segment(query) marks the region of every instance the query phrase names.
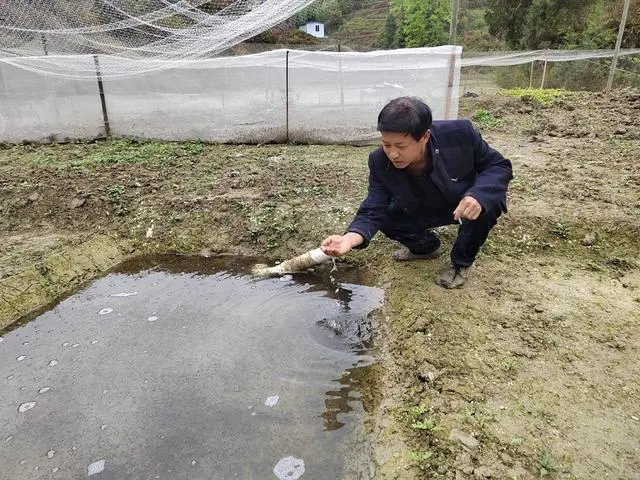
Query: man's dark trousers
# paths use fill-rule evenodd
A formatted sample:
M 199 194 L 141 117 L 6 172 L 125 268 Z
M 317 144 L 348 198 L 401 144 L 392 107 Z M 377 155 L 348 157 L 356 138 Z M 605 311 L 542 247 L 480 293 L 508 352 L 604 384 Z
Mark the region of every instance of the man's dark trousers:
M 440 246 L 440 240 L 436 234 L 428 230 L 436 227 L 459 223 L 454 220 L 452 211 L 448 209 L 422 208 L 415 214 L 408 214 L 393 205 L 388 210 L 387 216 L 379 230 L 391 239 L 399 242 L 408 248 L 413 254 L 425 254 L 433 251 Z M 484 212 L 475 220 L 466 220 L 459 226 L 457 238 L 454 243 L 451 253 L 451 261 L 454 266 L 468 267 L 472 265 L 480 248 L 486 240 L 490 231 L 496 224 L 501 212 L 498 208 L 491 211 Z

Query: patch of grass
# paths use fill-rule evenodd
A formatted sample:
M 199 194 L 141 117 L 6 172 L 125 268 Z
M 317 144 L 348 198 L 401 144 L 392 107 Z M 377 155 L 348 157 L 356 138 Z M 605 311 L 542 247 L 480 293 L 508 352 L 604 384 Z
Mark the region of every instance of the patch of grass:
M 531 89 L 516 88 L 512 89 L 505 89 L 500 91 L 500 94 L 505 96 L 518 97 L 524 101 L 536 101 L 543 105 L 547 106 L 552 105 L 555 101 L 567 99 L 570 93 L 563 89 Z
M 125 187 L 122 185 L 114 185 L 108 189 L 107 195 L 108 193 L 109 200 L 112 204 L 114 208 L 114 213 L 119 216 L 122 216 L 128 213 L 128 209 L 123 205 L 123 199 L 125 192 Z
M 550 229 L 550 233 L 555 236 L 560 238 L 567 239 L 569 236 L 570 231 L 568 226 L 560 222 L 555 222 Z
M 494 422 L 495 418 L 492 414 L 481 411 L 478 407 L 464 411 L 464 421 L 470 425 L 482 430 L 490 423 Z
M 408 424 L 410 421 L 410 427 L 415 430 L 430 431 L 441 431 L 442 429 L 435 420 L 426 417 L 426 413 L 428 412 L 428 407 L 423 404 L 408 408 L 407 415 Z
M 96 143 L 87 151 L 82 153 L 74 152 L 67 155 L 62 155 L 46 152 L 32 159 L 30 163 L 40 166 L 55 166 L 61 168 L 80 169 L 102 165 L 150 163 L 163 166 L 178 165 L 181 158 L 194 156 L 204 152 L 205 146 L 200 142 L 188 142 L 184 143 L 170 142 L 138 142 L 127 139 L 119 139 Z
M 280 245 L 280 241 L 287 238 L 298 231 L 298 225 L 290 208 L 286 205 L 277 205 L 271 202 L 264 202 L 255 207 L 248 203 L 242 202 L 240 206 L 242 213 L 247 216 L 248 225 L 247 229 L 252 240 L 261 240 L 266 242 L 268 248 L 272 249 L 276 248 Z
M 408 456 L 409 460 L 417 464 L 420 469 L 424 470 L 430 468 L 430 461 L 434 454 L 429 451 L 409 451 Z
M 412 423 L 411 427 L 415 429 L 423 430 L 436 431 L 442 430 L 442 427 L 438 426 L 438 425 L 434 420 L 430 419 L 422 419 Z
M 538 468 L 538 472 L 540 477 L 546 476 L 556 471 L 556 467 L 554 463 L 553 459 L 549 453 L 544 453 L 540 460 Z
M 38 166 L 51 166 L 57 164 L 59 160 L 58 156 L 52 153 L 45 153 L 47 154 L 37 156 L 31 160 L 31 164 Z
M 476 111 L 473 117 L 474 121 L 479 124 L 486 127 L 499 127 L 503 126 L 506 122 L 504 119 L 500 119 L 495 117 L 488 111 L 484 109 L 480 109 Z

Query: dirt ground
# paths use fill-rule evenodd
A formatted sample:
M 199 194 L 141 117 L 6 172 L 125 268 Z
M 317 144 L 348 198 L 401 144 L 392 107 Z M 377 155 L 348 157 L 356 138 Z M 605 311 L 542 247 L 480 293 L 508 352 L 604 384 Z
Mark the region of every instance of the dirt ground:
M 511 185 L 509 208 L 482 251 L 470 282 L 460 291 L 445 291 L 434 284 L 434 276 L 448 258 L 399 265 L 389 258 L 396 245 L 379 235 L 366 251 L 350 253 L 339 269 L 362 268 L 387 292 L 375 347 L 381 360 L 373 370 L 365 397 L 377 479 L 473 479 L 477 478 L 640 479 L 640 151 L 640 91 L 624 90 L 605 94 L 561 94 L 546 103 L 536 96 L 489 96 L 462 99 L 460 117 L 474 117 L 485 138 L 513 161 L 515 178 Z M 236 146 L 119 141 L 0 147 L 0 328 L 8 325 L 27 312 L 66 293 L 122 259 L 139 253 L 168 252 L 201 255 L 236 254 L 260 256 L 273 262 L 314 247 L 328 234 L 341 232 L 353 216 L 366 190 L 366 159 L 370 147 L 284 145 Z M 449 246 L 456 232 L 449 226 L 440 233 Z

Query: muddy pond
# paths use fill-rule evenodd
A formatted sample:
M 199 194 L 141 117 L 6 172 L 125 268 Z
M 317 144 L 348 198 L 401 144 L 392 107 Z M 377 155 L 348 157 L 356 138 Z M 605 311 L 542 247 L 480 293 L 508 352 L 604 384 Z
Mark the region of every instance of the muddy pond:
M 375 360 L 369 345 L 384 292 L 327 271 L 275 278 L 256 278 L 248 275 L 250 260 L 235 258 L 211 259 L 166 256 L 144 257 L 122 265 L 46 311 L 0 336 L 0 478 L 13 480 L 34 479 L 297 479 L 371 478 L 368 445 L 363 420 L 362 388 L 366 385 L 368 368 Z

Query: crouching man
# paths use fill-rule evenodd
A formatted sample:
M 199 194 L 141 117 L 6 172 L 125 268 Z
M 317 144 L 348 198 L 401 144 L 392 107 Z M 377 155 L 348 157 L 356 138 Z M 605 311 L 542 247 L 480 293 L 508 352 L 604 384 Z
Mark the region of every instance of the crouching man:
M 327 255 L 342 256 L 354 248 L 365 248 L 378 230 L 405 246 L 393 254 L 395 260 L 402 261 L 436 258 L 441 251 L 441 242 L 431 228 L 459 223 L 458 234 L 451 252 L 451 266 L 437 276 L 436 283 L 445 288 L 457 288 L 464 284 L 478 252 L 502 212 L 506 212 L 506 192 L 512 176 L 512 163 L 487 144 L 469 120 L 432 121 L 432 112 L 426 104 L 416 98 L 402 97 L 390 101 L 379 114 L 377 128 L 381 132 L 382 146 L 369 155 L 369 175 L 368 194 L 344 235 L 331 235 L 323 241 L 321 247 Z

